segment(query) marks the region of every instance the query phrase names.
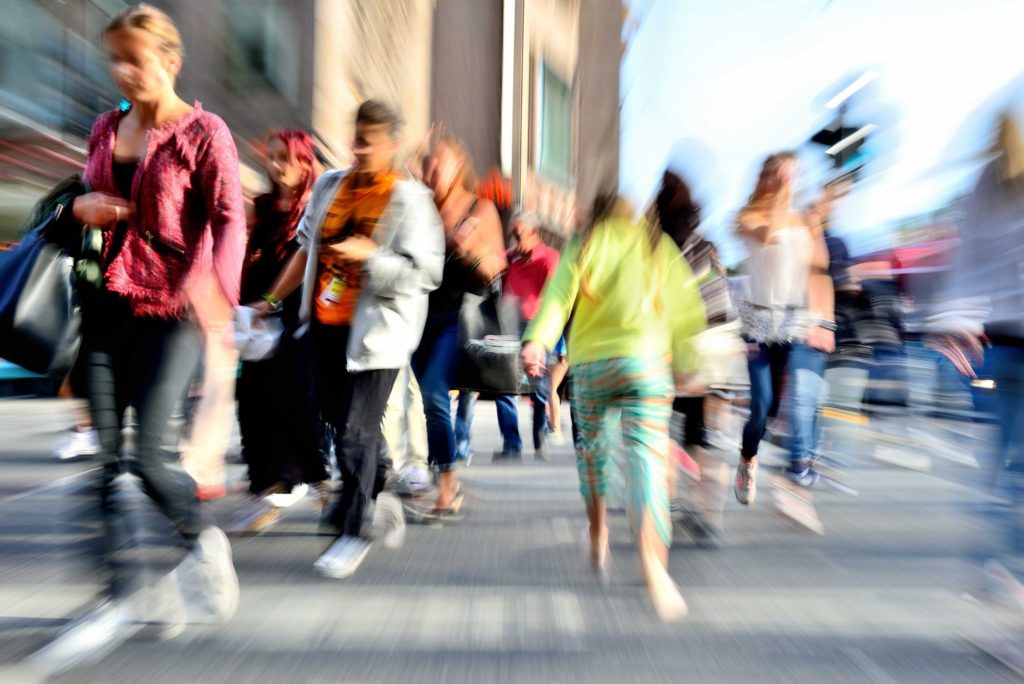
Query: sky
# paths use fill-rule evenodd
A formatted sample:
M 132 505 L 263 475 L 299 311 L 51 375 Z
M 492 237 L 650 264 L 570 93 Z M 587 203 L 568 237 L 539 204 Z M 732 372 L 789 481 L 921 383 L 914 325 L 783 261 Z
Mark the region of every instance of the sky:
M 849 117 L 857 126 L 873 122 L 880 127 L 865 147 L 873 160 L 865 179 L 834 216 L 833 229 L 846 238 L 855 254 L 888 247 L 894 220 L 935 210 L 969 188 L 991 136 L 991 121 L 1002 102 L 1024 103 L 1024 50 L 1019 39 L 1024 20 L 1024 0 L 639 0 L 629 3 L 638 22 L 622 63 L 622 118 L 620 188 L 639 207 L 648 204 L 667 165 L 680 170 L 693 185 L 704 208 L 703 232 L 718 244 L 728 264 L 743 258 L 742 247 L 731 237 L 732 217 L 751 191 L 761 160 L 770 152 L 799 147 L 803 171 L 799 196 L 808 200 L 828 167 L 823 148 L 805 144 L 813 133 L 832 120 L 824 102 L 863 72 L 873 69 L 879 76 L 851 101 Z

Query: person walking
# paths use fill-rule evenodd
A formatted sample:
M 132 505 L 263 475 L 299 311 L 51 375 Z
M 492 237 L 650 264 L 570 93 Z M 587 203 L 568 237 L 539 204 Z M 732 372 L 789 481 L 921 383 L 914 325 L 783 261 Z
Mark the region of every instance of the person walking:
M 420 384 L 426 417 L 430 460 L 439 473 L 437 497 L 429 516 L 441 520 L 451 519 L 458 514 L 462 499 L 455 471 L 456 443 L 452 415 L 450 391 L 457 387 L 461 350 L 459 346 L 459 317 L 465 293 L 485 291 L 505 269 L 504 247 L 499 216 L 493 204 L 475 196 L 476 177 L 464 146 L 455 136 L 442 135 L 423 162 L 423 179 L 431 190 L 443 224 L 446 241 L 445 263 L 440 287 L 431 294 L 423 338 L 413 358 L 412 367 Z
M 542 301 L 542 293 L 545 285 L 554 273 L 559 261 L 559 253 L 542 241 L 536 219 L 531 214 L 521 213 L 514 216 L 511 221 L 511 229 L 517 245 L 508 251 L 508 269 L 504 278 L 504 297 L 517 300 L 522 331 L 536 315 Z M 494 460 L 522 458 L 522 440 L 520 436 L 516 396 L 500 395 L 495 398 L 498 422 L 503 441 L 502 449 L 494 453 Z M 549 425 L 547 412 L 550 389 L 550 377 L 546 375 L 535 382 L 528 396 L 533 407 L 532 434 L 536 460 L 547 460 L 544 442 Z
M 117 478 L 125 469 L 121 433 L 126 407 L 134 408 L 136 419 L 132 472 L 141 479 L 144 491 L 173 525 L 190 554 L 179 568 L 179 582 L 193 599 L 191 609 L 225 621 L 237 608 L 238 587 L 228 540 L 204 515 L 193 480 L 165 466 L 161 447 L 173 411 L 192 376 L 203 347 L 203 337 L 195 317 L 197 284 L 211 278 L 216 296 L 226 306 L 237 305 L 244 249 L 245 219 L 236 149 L 229 129 L 219 117 L 183 100 L 174 89 L 184 53 L 178 30 L 164 13 L 147 5 L 134 5 L 117 13 L 102 35 L 114 82 L 129 104 L 99 116 L 89 135 L 84 177 L 92 191 L 75 199 L 67 216 L 76 229 L 89 226 L 103 229 L 102 279 L 83 301 L 82 350 L 90 409 L 100 442 L 96 488 L 103 529 L 101 556 L 112 613 L 125 617 L 123 609 L 136 587 L 126 566 L 117 559 L 130 542 L 126 514 L 115 492 Z
M 744 428 L 740 459 L 735 475 L 734 492 L 739 503 L 749 505 L 755 502 L 757 457 L 769 415 L 773 415 L 788 371 L 791 426 L 790 461 L 787 474 L 792 484 L 810 487 L 818 477 L 810 465 L 816 449 L 816 424 L 826 362 L 835 345 L 834 296 L 829 270 L 829 257 L 821 229 L 811 216 L 794 211 L 792 204 L 797 158 L 790 151 L 769 156 L 764 162 L 753 195 L 738 217 L 737 232 L 750 252 L 747 262 L 750 283 L 748 299 L 740 303 L 742 334 L 749 344 L 748 361 L 751 389 L 750 416 Z
M 658 615 L 667 622 L 684 616 L 688 608 L 667 570 L 667 554 L 672 535 L 666 475 L 670 448 L 669 428 L 674 384 L 686 389 L 697 364 L 691 340 L 705 325 L 704 311 L 693 275 L 675 244 L 654 223 L 633 221 L 631 207 L 612 195 L 596 200 L 591 227 L 571 240 L 544 294 L 538 313 L 524 333 L 523 364 L 531 377 L 542 377 L 550 353 L 572 315 L 567 344 L 573 376 L 573 407 L 578 426 L 577 461 L 581 491 L 590 527 L 585 537 L 592 568 L 606 578 L 608 558 L 608 539 L 605 499 L 610 490 L 607 468 L 614 447 L 609 438 L 620 427 L 626 451 L 628 512 L 649 596 Z
M 238 415 L 243 457 L 248 467 L 249 490 L 259 504 L 242 523 L 246 532 L 257 532 L 276 521 L 281 507 L 296 503 L 314 484 L 325 501 L 328 476 L 318 437 L 322 429 L 313 392 L 313 369 L 309 359 L 308 338 L 294 339 L 301 297 L 296 291 L 282 301 L 271 298 L 268 304 L 279 312 L 283 326 L 281 338 L 273 354 L 265 360 L 243 361 L 237 387 Z M 299 249 L 298 232 L 299 221 L 308 203 L 317 174 L 313 140 L 306 131 L 288 129 L 270 132 L 266 149 L 266 170 L 272 190 L 256 197 L 252 205 L 251 226 L 242 281 L 242 301 L 259 301 L 285 265 Z
M 374 538 L 382 536 L 386 545 L 399 545 L 405 527 L 401 503 L 393 494 L 382 492 L 390 465 L 381 456 L 381 421 L 401 368 L 407 365 L 421 337 L 429 293 L 441 283 L 444 248 L 442 227 L 428 191 L 417 181 L 404 177 L 394 166 L 400 143 L 400 118 L 393 108 L 371 99 L 361 103 L 355 117 L 354 166 L 346 171 L 328 171 L 317 181 L 298 230 L 299 248 L 263 298 L 252 306 L 265 314 L 302 284 L 300 323 L 309 322 L 319 410 L 335 431 L 335 449 L 343 483 L 327 519 L 337 538 L 313 566 L 319 573 L 335 579 L 352 575 L 364 560 Z M 364 526 L 364 515 L 375 500 L 374 526 Z

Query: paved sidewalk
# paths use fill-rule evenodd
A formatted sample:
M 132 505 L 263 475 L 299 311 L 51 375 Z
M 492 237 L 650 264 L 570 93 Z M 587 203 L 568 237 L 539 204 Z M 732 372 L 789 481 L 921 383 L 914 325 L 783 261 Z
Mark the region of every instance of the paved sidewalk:
M 962 597 L 974 580 L 966 556 L 981 534 L 968 510 L 976 495 L 956 480 L 863 460 L 853 472 L 859 498 L 823 490 L 814 495 L 827 533 L 822 538 L 794 528 L 772 512 L 766 486 L 755 508 L 742 510 L 729 494 L 726 515 L 728 547 L 718 552 L 697 551 L 681 534 L 669 564 L 690 606 L 690 616 L 678 625 L 660 625 L 646 601 L 624 517 L 612 515 L 612 581 L 601 591 L 580 558 L 578 541 L 584 520 L 570 448 L 553 448 L 551 463 L 489 464 L 499 436 L 491 403 L 479 403 L 474 430 L 476 461 L 461 472 L 467 493 L 465 520 L 441 529 L 411 525 L 405 546 L 396 551 L 375 548 L 355 577 L 340 582 L 324 579 L 312 572 L 312 563 L 330 540 L 317 535 L 312 501 L 288 509 L 279 525 L 259 537 L 232 540 L 242 590 L 240 614 L 226 627 L 194 627 L 173 641 L 132 640 L 97 665 L 62 675 L 60 682 L 562 682 L 1015 682 L 1009 671 L 968 644 L 959 634 L 976 622 L 977 609 Z M 80 559 L 84 537 L 73 496 L 91 463 L 57 463 L 49 452 L 71 415 L 65 402 L 0 400 L 0 533 L 6 546 L 0 561 L 0 665 L 12 665 L 43 644 L 90 599 L 97 588 Z M 214 512 L 225 525 L 242 500 L 239 494 L 215 505 Z

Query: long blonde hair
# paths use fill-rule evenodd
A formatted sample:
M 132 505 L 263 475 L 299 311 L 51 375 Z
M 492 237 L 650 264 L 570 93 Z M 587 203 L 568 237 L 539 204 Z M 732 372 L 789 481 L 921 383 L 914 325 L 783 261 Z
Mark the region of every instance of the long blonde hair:
M 783 151 L 768 156 L 763 162 L 755 188 L 748 201 L 743 211 L 757 211 L 762 210 L 774 200 L 780 190 L 777 186 L 778 180 L 777 176 L 780 167 L 786 162 L 790 162 L 796 160 L 796 154 L 791 151 Z

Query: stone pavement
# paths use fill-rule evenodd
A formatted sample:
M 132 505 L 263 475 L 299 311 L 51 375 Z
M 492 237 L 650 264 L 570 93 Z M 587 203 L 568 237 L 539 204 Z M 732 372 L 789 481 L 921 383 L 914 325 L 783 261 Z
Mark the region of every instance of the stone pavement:
M 411 525 L 405 546 L 397 551 L 375 548 L 354 578 L 337 582 L 315 575 L 311 564 L 330 540 L 318 535 L 312 501 L 288 509 L 279 525 L 259 537 L 232 540 L 241 587 L 240 613 L 225 627 L 192 627 L 174 641 L 135 638 L 97 664 L 56 677 L 59 682 L 663 682 L 1016 682 L 1011 673 L 960 636 L 978 620 L 978 609 L 962 595 L 974 586 L 972 566 L 966 559 L 983 535 L 970 511 L 977 495 L 955 467 L 924 474 L 861 458 L 851 475 L 860 496 L 822 490 L 814 494 L 827 533 L 822 538 L 793 527 L 771 511 L 766 471 L 761 474 L 762 495 L 754 509 L 742 509 L 730 495 L 726 509 L 727 548 L 699 552 L 680 534 L 669 564 L 690 606 L 690 617 L 675 625 L 660 624 L 647 604 L 624 517 L 612 515 L 612 585 L 602 591 L 582 561 L 578 542 L 584 520 L 570 448 L 554 448 L 551 463 L 491 465 L 489 455 L 499 442 L 492 404 L 481 402 L 474 427 L 476 461 L 461 473 L 467 493 L 465 520 L 439 529 Z M 67 403 L 47 400 L 0 400 L 0 536 L 0 666 L 11 666 L 42 645 L 93 598 L 97 587 L 81 558 L 85 538 L 74 494 L 86 480 L 90 462 L 58 463 L 49 454 L 71 414 Z M 225 525 L 243 500 L 237 494 L 212 508 Z

